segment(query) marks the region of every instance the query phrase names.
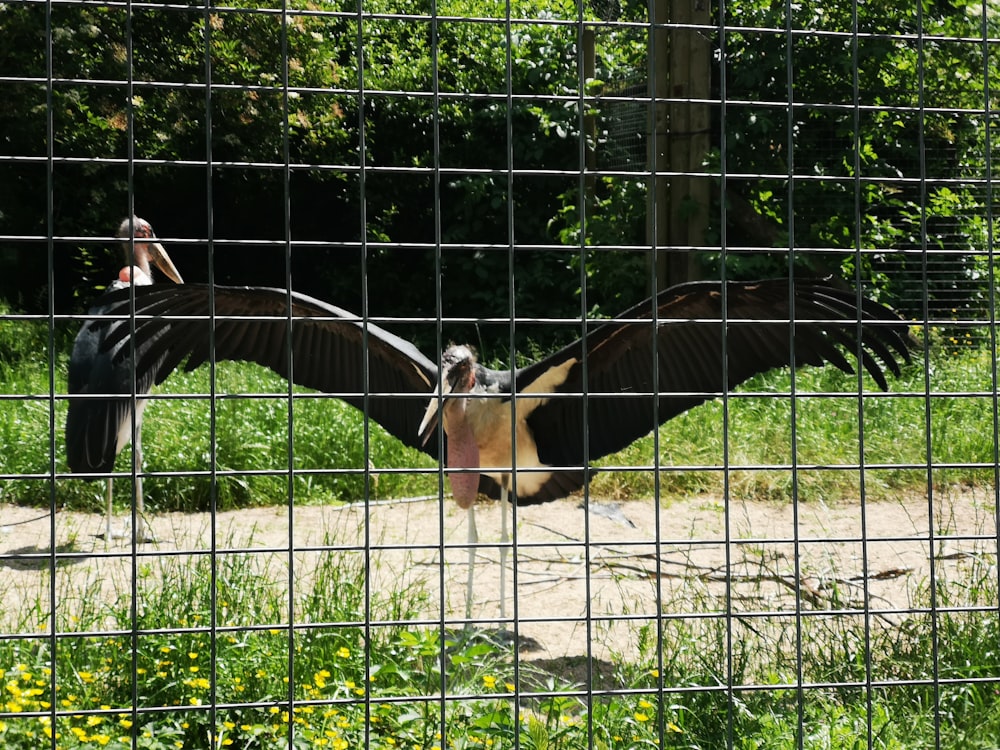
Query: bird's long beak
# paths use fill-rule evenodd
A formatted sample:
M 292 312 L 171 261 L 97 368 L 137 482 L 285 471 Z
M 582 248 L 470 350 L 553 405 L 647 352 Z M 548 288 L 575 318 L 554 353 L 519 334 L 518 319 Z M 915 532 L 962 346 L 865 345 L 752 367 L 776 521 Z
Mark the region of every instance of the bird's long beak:
M 156 266 L 172 281 L 179 284 L 183 283 L 183 280 L 163 246 L 157 242 L 150 242 L 148 245 L 151 259 Z
M 454 389 L 446 377 L 442 377 L 442 380 L 439 386 L 439 394 L 434 394 L 431 398 L 428 404 L 418 430 L 418 434 L 421 441 L 421 445 L 425 445 L 433 432 L 440 422 L 439 401 L 439 395 L 442 396 L 449 394 Z

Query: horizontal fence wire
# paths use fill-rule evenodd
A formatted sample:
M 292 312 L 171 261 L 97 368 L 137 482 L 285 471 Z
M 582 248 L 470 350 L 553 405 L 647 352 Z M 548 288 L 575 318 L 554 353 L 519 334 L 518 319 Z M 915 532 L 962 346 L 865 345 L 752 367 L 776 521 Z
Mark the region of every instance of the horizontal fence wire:
M 0 4 L 0 381 L 0 587 L 5 605 L 0 620 L 0 742 L 8 748 L 296 748 L 975 747 L 1000 738 L 1000 519 L 993 185 L 997 16 L 990 3 L 820 3 L 479 0 L 176 3 L 27 0 Z

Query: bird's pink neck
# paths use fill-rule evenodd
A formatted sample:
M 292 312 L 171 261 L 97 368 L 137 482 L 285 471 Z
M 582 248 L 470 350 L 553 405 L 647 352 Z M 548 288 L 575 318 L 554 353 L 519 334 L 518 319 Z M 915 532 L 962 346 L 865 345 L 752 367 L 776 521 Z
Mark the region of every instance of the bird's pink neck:
M 480 464 L 480 451 L 473 430 L 465 414 L 465 399 L 456 399 L 445 405 L 445 412 L 447 443 L 447 465 L 449 469 L 478 469 Z M 472 505 L 478 493 L 479 474 L 475 472 L 450 472 L 449 477 L 454 498 L 459 507 L 466 509 Z
M 119 281 L 125 284 L 133 283 L 137 285 L 148 285 L 152 283 L 152 279 L 148 269 L 144 269 L 140 266 L 124 266 L 119 273 Z

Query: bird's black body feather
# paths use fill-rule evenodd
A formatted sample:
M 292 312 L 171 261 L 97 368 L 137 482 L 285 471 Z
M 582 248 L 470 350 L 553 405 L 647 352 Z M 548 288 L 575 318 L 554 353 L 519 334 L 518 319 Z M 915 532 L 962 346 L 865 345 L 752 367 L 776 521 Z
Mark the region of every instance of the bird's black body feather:
M 121 448 L 120 435 L 123 425 L 130 424 L 132 411 L 142 406 L 130 394 L 147 394 L 152 385 L 157 367 L 138 369 L 134 385 L 127 344 L 108 345 L 107 337 L 112 327 L 109 320 L 102 318 L 109 313 L 108 306 L 98 303 L 87 314 L 94 317 L 85 321 L 75 340 L 68 369 L 68 393 L 73 395 L 93 397 L 71 399 L 65 429 L 68 466 L 75 473 L 105 473 L 113 470 L 117 454 Z M 145 341 L 137 345 L 137 362 L 154 341 Z M 129 394 L 124 396 L 101 398 L 101 394 Z

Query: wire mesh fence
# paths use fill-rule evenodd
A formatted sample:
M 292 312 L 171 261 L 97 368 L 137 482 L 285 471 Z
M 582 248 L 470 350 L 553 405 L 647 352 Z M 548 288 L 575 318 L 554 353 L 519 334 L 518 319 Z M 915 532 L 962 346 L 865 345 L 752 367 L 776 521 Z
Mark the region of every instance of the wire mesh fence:
M 561 2 L 231 2 L 215 4 L 27 0 L 0 4 L 0 172 L 0 479 L 2 592 L 0 737 L 5 747 L 280 748 L 993 747 L 1000 736 L 1000 572 L 992 169 L 997 23 L 993 4 Z

